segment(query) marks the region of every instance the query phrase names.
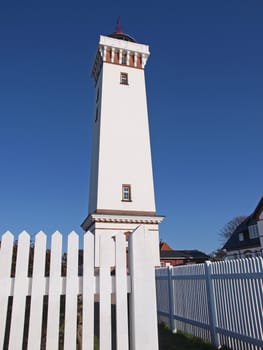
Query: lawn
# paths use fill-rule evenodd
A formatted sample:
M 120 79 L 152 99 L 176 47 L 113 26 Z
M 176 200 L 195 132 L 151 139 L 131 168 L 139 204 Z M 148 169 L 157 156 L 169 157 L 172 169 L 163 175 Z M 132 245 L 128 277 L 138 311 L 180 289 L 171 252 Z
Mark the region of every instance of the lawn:
M 169 328 L 163 324 L 159 324 L 159 350 L 216 350 L 217 348 L 210 344 L 204 341 L 199 338 L 184 334 L 179 332 L 174 335 Z M 221 350 L 231 350 L 222 346 Z
M 164 324 L 159 324 L 158 328 L 159 338 L 159 350 L 217 350 L 217 348 L 199 338 L 179 332 L 174 335 L 169 328 Z M 97 336 L 95 336 L 94 343 L 94 350 L 99 350 L 99 340 Z M 226 347 L 222 347 L 221 350 L 232 350 Z M 117 347 L 114 343 L 113 348 Z

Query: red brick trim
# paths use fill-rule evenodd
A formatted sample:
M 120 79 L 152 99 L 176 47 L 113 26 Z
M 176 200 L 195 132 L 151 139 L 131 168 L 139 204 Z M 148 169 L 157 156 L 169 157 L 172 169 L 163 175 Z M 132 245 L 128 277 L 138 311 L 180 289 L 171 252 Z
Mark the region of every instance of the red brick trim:
M 142 211 L 124 210 L 118 210 L 102 209 L 98 209 L 93 213 L 96 214 L 104 214 L 121 215 L 139 216 L 156 216 L 156 212 L 152 211 Z

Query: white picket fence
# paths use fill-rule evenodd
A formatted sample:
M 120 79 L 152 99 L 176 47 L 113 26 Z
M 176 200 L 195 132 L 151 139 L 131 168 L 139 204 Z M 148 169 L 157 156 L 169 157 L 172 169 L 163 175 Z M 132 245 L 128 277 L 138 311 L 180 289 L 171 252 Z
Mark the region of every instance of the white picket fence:
M 80 274 L 79 257 L 79 237 L 74 231 L 67 236 L 67 256 L 66 275 L 62 277 L 62 235 L 58 232 L 54 233 L 51 238 L 50 269 L 47 277 L 45 272 L 47 245 L 47 237 L 42 231 L 35 236 L 34 249 L 31 249 L 30 235 L 25 232 L 21 233 L 18 239 L 16 260 L 13 258 L 14 246 L 14 237 L 10 232 L 6 232 L 1 238 L 0 261 L 0 349 L 16 350 L 25 349 L 31 350 L 44 349 L 50 350 L 61 349 L 70 350 L 77 349 L 94 350 L 94 301 L 99 300 L 99 350 L 106 350 L 116 349 L 120 350 L 137 349 L 158 350 L 158 342 L 154 267 L 148 253 L 149 232 L 141 225 L 129 236 L 128 273 L 127 272 L 127 243 L 123 234 L 118 234 L 113 237 L 107 234 L 99 239 L 100 262 L 96 267 L 94 263 L 94 235 L 88 232 L 83 237 L 83 263 Z M 33 267 L 32 274 L 28 274 L 30 262 L 33 261 Z M 64 296 L 64 315 L 62 315 L 62 300 L 60 296 Z M 15 261 L 15 275 L 11 277 L 11 271 Z M 112 324 L 115 319 L 117 324 Z
M 157 304 L 158 319 L 169 324 L 174 331 L 180 330 L 208 340 L 218 347 L 225 345 L 234 350 L 256 350 L 263 349 L 263 259 L 259 257 L 218 262 L 167 268 L 156 269 Z

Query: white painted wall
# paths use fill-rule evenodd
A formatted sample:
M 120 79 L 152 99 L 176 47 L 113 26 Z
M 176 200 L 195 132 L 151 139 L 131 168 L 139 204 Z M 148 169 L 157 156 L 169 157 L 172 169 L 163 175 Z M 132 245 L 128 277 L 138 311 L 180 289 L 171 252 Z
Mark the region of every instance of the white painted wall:
M 93 124 L 92 147 L 91 167 L 90 172 L 90 177 L 89 200 L 89 213 L 93 212 L 97 207 L 97 200 L 98 178 L 98 170 L 99 152 L 100 130 L 100 122 L 101 94 L 101 90 L 102 78 L 101 80 L 102 75 L 100 74 L 97 84 L 94 96 L 95 96 L 94 101 L 94 107 Z M 98 88 L 100 92 L 99 102 L 96 104 L 96 98 Z M 95 121 L 96 110 L 98 107 L 99 117 L 96 123 Z
M 95 88 L 92 155 L 89 202 L 89 215 L 84 226 L 95 235 L 95 264 L 99 267 L 101 255 L 99 241 L 105 235 L 110 239 L 120 233 L 132 232 L 142 223 L 146 223 L 147 229 L 146 239 L 152 265 L 158 266 L 160 262 L 159 253 L 159 236 L 158 225 L 164 218 L 155 216 L 155 203 L 148 116 L 144 69 L 105 61 L 109 59 L 106 53 L 107 49 L 122 50 L 128 54 L 142 56 L 142 67 L 145 66 L 149 53 L 149 46 L 101 36 L 98 50 L 93 69 L 93 75 L 96 80 L 99 63 L 98 54 L 104 61 Z M 131 188 L 131 201 L 122 201 L 122 184 L 129 184 Z M 122 72 L 128 74 L 128 85 L 120 84 L 120 78 Z M 98 109 L 98 118 L 96 122 L 96 109 Z M 95 99 L 99 90 L 99 100 Z M 98 209 L 99 214 L 93 215 Z
M 90 190 L 89 213 L 93 213 L 96 209 L 119 210 L 148 211 L 155 211 L 155 203 L 150 144 L 147 104 L 145 85 L 144 70 L 121 65 L 112 64 L 104 62 L 100 79 L 97 84 L 101 92 L 101 102 L 99 106 L 99 120 L 95 123 L 93 135 L 92 168 Z M 132 202 L 122 202 L 122 184 L 131 184 Z M 107 37 L 108 42 L 131 47 L 135 45 L 137 50 L 141 46 L 142 51 L 147 52 L 147 46 L 133 43 L 129 43 Z M 129 86 L 120 84 L 120 72 L 128 73 Z
M 144 78 L 144 72 L 141 70 L 113 65 L 105 64 L 103 71 L 103 75 L 104 83 L 102 92 L 103 96 L 101 114 L 100 147 L 98 189 L 98 208 L 105 209 L 114 209 L 155 211 L 151 157 L 149 137 L 148 119 Z M 131 184 L 132 202 L 122 202 L 122 184 Z M 129 76 L 129 85 L 120 85 L 120 74 L 121 70 L 127 72 Z
M 95 256 L 95 266 L 99 266 L 101 252 L 99 249 L 99 241 L 101 237 L 108 236 L 111 238 L 119 234 L 123 234 L 127 232 L 132 232 L 136 230 L 140 226 L 139 224 L 123 223 L 96 223 L 94 227 L 91 232 L 95 233 L 95 241 L 96 245 Z M 159 240 L 159 235 L 158 224 L 149 224 L 144 226 L 147 232 L 146 237 L 147 235 L 148 249 L 150 256 L 151 254 L 151 259 L 153 266 L 160 266 Z
M 149 230 L 149 228 L 145 226 L 146 230 L 145 238 L 147 241 L 147 254 L 149 255 L 152 266 L 160 266 L 159 242 L 159 238 L 158 225 L 155 225 L 157 229 L 153 230 Z M 96 227 L 95 234 L 95 266 L 99 266 L 100 262 L 100 258 L 102 253 L 100 250 L 99 241 L 105 237 L 106 235 L 110 240 L 111 238 L 128 231 L 122 230 L 117 231 L 119 230 L 113 228 L 112 230 L 107 230 L 105 227 L 100 229 Z M 134 229 L 136 230 L 141 226 L 139 225 Z M 111 265 L 114 265 L 113 261 Z M 109 248 L 110 251 L 110 245 L 108 248 Z

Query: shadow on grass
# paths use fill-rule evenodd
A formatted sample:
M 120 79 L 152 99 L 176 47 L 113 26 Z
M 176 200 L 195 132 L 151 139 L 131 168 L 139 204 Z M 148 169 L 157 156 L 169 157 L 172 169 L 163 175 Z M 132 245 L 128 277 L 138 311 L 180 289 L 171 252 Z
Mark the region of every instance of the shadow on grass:
M 158 326 L 159 332 L 159 350 L 213 350 L 217 349 L 217 348 L 199 338 L 189 335 L 184 334 L 179 332 L 174 335 L 169 328 L 165 324 L 161 324 Z M 222 350 L 230 350 L 229 348 L 223 347 Z

